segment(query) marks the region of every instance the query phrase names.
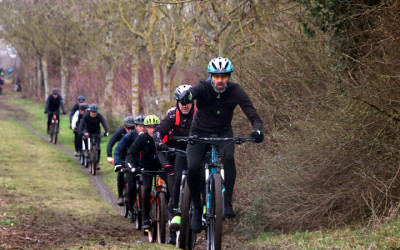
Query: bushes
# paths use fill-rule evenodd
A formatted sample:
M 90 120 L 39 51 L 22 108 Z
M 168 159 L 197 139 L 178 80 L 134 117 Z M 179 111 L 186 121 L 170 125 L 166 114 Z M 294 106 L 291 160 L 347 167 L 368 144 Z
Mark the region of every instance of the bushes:
M 399 161 L 398 122 L 398 85 L 394 78 L 398 62 L 396 55 L 399 45 L 398 27 L 399 21 L 398 6 L 383 5 L 379 11 L 364 6 L 363 18 L 370 12 L 369 22 L 381 28 L 368 30 L 361 36 L 362 30 L 352 30 L 359 39 L 352 51 L 363 51 L 358 58 L 351 58 L 345 71 L 339 72 L 335 66 L 342 59 L 344 54 L 327 46 L 334 33 L 317 33 L 314 39 L 299 32 L 296 19 L 297 12 L 281 14 L 265 21 L 258 46 L 254 51 L 241 57 L 241 68 L 236 70 L 239 82 L 245 87 L 270 133 L 270 140 L 260 145 L 247 145 L 236 152 L 238 164 L 238 184 L 235 189 L 237 206 L 242 209 L 243 222 L 250 230 L 291 231 L 337 226 L 349 223 L 376 222 L 395 211 L 400 197 Z M 235 127 L 238 134 L 248 122 L 241 116 Z M 392 34 L 389 42 L 383 34 Z

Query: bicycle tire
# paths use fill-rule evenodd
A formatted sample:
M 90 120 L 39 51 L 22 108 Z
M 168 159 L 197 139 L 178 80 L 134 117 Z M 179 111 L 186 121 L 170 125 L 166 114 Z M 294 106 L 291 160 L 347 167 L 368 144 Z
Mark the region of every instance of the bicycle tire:
M 151 197 L 150 200 L 152 199 L 154 200 L 151 203 L 150 212 L 151 224 L 152 222 L 151 227 L 148 233 L 148 239 L 150 243 L 156 242 L 155 241 L 157 236 L 157 228 L 156 223 L 154 223 L 155 218 L 156 220 L 156 211 L 157 209 L 156 200 Z
M 54 131 L 53 139 L 53 143 L 55 144 L 57 143 L 58 135 L 59 124 L 56 120 L 55 122 Z
M 54 123 L 53 121 L 50 125 L 50 130 L 49 128 L 50 132 L 50 142 L 53 143 L 54 137 Z
M 222 182 L 222 178 L 220 174 L 214 174 L 210 182 L 210 190 L 211 194 L 214 199 L 211 199 L 211 203 L 212 212 L 209 218 L 209 223 L 207 223 L 207 230 L 206 234 L 207 242 L 207 249 L 214 250 L 220 250 L 222 245 L 222 221 L 223 211 Z
M 125 211 L 124 217 L 127 218 L 128 216 L 129 208 L 127 199 L 127 195 L 126 194 L 127 191 L 126 188 L 127 190 L 126 186 L 123 190 L 124 203 L 123 203 Z
M 141 206 L 142 197 L 141 192 L 142 188 L 140 187 L 138 191 L 137 189 L 137 193 L 135 197 L 134 209 L 135 215 L 135 227 L 137 230 L 141 230 L 142 228 L 142 210 L 140 204 Z
M 191 240 L 191 236 L 192 232 L 190 228 L 190 221 L 191 217 L 190 214 L 191 200 L 190 191 L 187 182 L 187 178 L 184 183 L 183 191 L 183 195 L 181 211 L 181 223 L 179 233 L 178 243 L 178 247 L 182 249 L 191 249 L 192 244 Z
M 92 145 L 91 152 L 92 150 L 91 155 L 91 161 L 92 175 L 96 175 L 97 165 L 97 149 L 96 145 Z
M 156 203 L 157 207 L 156 219 L 157 235 L 157 242 L 161 244 L 165 243 L 166 225 L 166 204 L 165 193 L 160 191 L 157 195 Z

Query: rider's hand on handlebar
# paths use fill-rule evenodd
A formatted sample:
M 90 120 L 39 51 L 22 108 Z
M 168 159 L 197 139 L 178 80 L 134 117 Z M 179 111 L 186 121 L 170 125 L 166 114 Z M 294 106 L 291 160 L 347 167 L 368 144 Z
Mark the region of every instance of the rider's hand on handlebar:
M 116 172 L 117 172 L 121 171 L 122 167 L 121 165 L 115 165 L 114 170 Z
M 109 134 L 109 132 L 104 132 L 103 136 L 104 135 L 106 138 Z
M 62 114 L 65 115 L 68 113 L 64 111 Z
M 168 150 L 168 146 L 164 143 L 160 142 L 162 143 L 158 143 L 157 146 L 157 151 L 167 151 Z
M 253 138 L 255 143 L 261 143 L 264 139 L 264 135 L 262 131 L 260 130 L 254 130 L 250 133 L 250 137 Z
M 107 161 L 111 164 L 114 164 L 114 159 L 111 157 L 107 157 Z

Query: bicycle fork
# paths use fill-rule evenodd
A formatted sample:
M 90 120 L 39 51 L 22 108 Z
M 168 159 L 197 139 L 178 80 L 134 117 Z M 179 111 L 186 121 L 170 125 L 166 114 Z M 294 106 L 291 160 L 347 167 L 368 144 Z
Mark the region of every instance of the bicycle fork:
M 179 215 L 181 215 L 181 210 L 183 201 L 184 191 L 184 187 L 187 176 L 187 172 L 188 171 L 184 170 L 182 171 L 182 175 L 180 187 L 179 198 L 178 207 L 176 209 L 176 213 Z

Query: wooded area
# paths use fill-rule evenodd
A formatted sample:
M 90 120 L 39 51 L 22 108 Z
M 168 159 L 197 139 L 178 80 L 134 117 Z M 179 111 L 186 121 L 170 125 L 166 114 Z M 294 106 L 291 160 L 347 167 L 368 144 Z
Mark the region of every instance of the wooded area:
M 357 222 L 370 223 L 377 222 L 398 212 L 400 195 L 398 126 L 400 105 L 399 99 L 400 2 L 395 0 L 346 0 L 302 0 L 298 1 L 236 0 L 193 1 L 189 0 L 92 0 L 88 1 L 4 0 L 0 3 L 0 36 L 17 50 L 24 64 L 23 71 L 24 95 L 42 100 L 52 87 L 57 86 L 70 106 L 78 95 L 85 95 L 88 101 L 99 103 L 108 120 L 119 120 L 128 114 L 151 113 L 163 116 L 168 108 L 174 105 L 171 99 L 174 88 L 180 84 L 195 84 L 198 80 L 207 78 L 206 65 L 211 58 L 218 56 L 230 58 L 234 65 L 233 81 L 240 83 L 250 96 L 264 122 L 264 130 L 269 133 L 268 140 L 260 146 L 247 144 L 236 148 L 238 174 L 234 205 L 242 210 L 243 222 L 249 235 L 260 230 L 289 231 L 334 226 Z M 236 135 L 247 135 L 252 129 L 239 108 L 234 123 Z

